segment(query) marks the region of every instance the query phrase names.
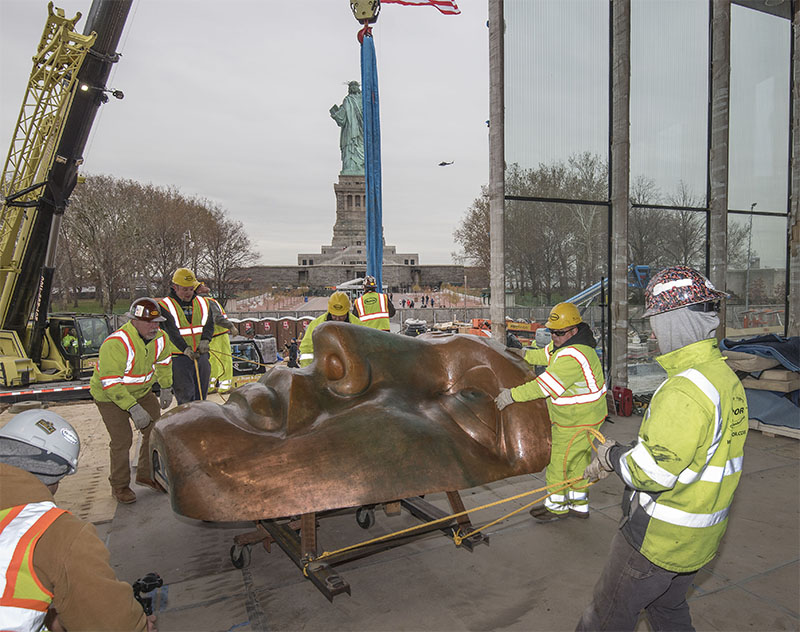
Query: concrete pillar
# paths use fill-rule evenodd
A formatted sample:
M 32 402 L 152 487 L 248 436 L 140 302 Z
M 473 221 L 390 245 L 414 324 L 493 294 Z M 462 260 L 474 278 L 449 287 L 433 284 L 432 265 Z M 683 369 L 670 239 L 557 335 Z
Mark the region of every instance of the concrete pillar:
M 490 288 L 491 292 L 490 309 L 493 337 L 498 340 L 505 343 L 505 273 L 504 250 L 504 182 L 505 166 L 504 143 L 504 36 L 505 26 L 504 21 L 503 0 L 488 0 L 490 83 L 489 181 L 490 243 Z
M 800 336 L 800 20 L 800 3 L 795 3 L 792 18 L 792 32 L 793 44 L 791 106 L 792 144 L 792 156 L 789 230 L 789 268 L 790 272 L 788 306 L 789 312 L 787 317 L 788 331 L 788 336 Z
M 713 0 L 711 4 L 710 79 L 710 110 L 709 114 L 710 142 L 708 157 L 709 191 L 709 231 L 708 270 L 710 279 L 717 289 L 725 291 L 727 286 L 726 275 L 728 258 L 727 249 L 728 217 L 729 128 L 730 79 L 730 0 Z M 724 302 L 720 316 L 721 324 L 717 332 L 719 338 L 725 337 L 725 307 Z
M 612 111 L 610 184 L 611 188 L 611 280 L 610 291 L 611 313 L 610 367 L 612 383 L 617 386 L 627 386 L 628 292 L 627 282 L 630 149 L 630 0 L 613 0 L 611 4 L 612 10 L 612 42 L 611 95 Z

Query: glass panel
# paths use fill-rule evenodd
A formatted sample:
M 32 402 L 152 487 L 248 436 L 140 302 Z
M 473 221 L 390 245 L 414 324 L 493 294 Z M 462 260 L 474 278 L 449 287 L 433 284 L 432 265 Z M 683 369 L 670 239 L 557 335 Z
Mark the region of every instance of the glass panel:
M 652 274 L 659 270 L 672 265 L 688 265 L 702 272 L 706 266 L 706 234 L 707 216 L 705 211 L 672 210 L 639 208 L 630 210 L 628 230 L 629 260 L 632 264 L 649 266 Z
M 728 250 L 729 266 L 727 272 L 727 290 L 731 295 L 727 302 L 726 335 L 732 338 L 752 336 L 764 333 L 784 333 L 784 314 L 786 295 L 786 241 L 787 219 L 783 217 L 769 217 L 746 214 L 730 213 L 728 217 Z
M 541 164 L 563 165 L 586 154 L 596 161 L 606 164 L 608 155 L 609 49 L 609 2 L 596 0 L 506 0 L 504 7 L 506 24 L 505 45 L 505 147 L 507 164 L 529 169 Z M 607 186 L 603 187 L 593 199 L 607 200 Z
M 786 213 L 788 207 L 789 115 L 789 64 L 791 57 L 791 26 L 788 20 L 738 6 L 731 6 L 731 101 L 729 150 L 730 162 L 729 209 L 748 210 L 753 203 L 757 204 L 756 210 Z
M 661 0 L 657 2 L 632 2 L 631 10 L 631 185 L 638 178 L 644 178 L 652 183 L 652 194 L 659 194 L 645 201 L 655 204 L 705 207 L 707 162 L 708 80 L 708 3 L 695 0 Z M 691 191 L 690 205 L 680 201 L 682 192 Z

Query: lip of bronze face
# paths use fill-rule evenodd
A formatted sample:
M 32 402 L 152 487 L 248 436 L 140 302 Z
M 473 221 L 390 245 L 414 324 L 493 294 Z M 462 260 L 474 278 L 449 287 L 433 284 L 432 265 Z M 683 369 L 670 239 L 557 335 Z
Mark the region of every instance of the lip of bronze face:
M 224 405 L 206 401 L 180 406 L 160 420 L 150 438 L 157 476 L 168 487 L 174 511 L 187 517 L 217 521 L 260 520 L 389 501 L 434 492 L 464 489 L 516 475 L 541 471 L 550 459 L 550 422 L 544 401 L 522 402 L 499 413 L 492 401 L 499 391 L 531 379 L 528 364 L 485 339 L 466 335 L 432 334 L 412 338 L 343 323 L 327 322 L 314 329 L 315 362 L 304 369 L 274 368 L 259 381 L 236 389 Z

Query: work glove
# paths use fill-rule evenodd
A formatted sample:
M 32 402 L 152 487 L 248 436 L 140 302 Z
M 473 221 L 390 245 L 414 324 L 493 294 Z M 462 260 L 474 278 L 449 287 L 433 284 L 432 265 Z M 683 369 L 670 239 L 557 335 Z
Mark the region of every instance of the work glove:
M 609 439 L 597 447 L 597 451 L 589 465 L 584 472 L 583 477 L 592 482 L 604 479 L 613 471 L 613 467 L 610 462 L 610 449 L 619 444 L 614 440 Z
M 162 388 L 159 397 L 159 401 L 161 409 L 166 409 L 171 405 L 173 398 L 173 392 L 172 388 Z
M 183 350 L 183 354 L 187 357 L 192 360 L 198 360 L 200 356 L 200 354 L 190 347 L 188 346 Z
M 583 478 L 591 482 L 596 482 L 609 476 L 610 472 L 601 463 L 596 454 L 594 454 L 590 463 L 585 469 L 583 474 Z
M 510 347 L 506 347 L 506 351 L 515 355 L 516 355 L 524 360 L 528 349 L 522 348 Z
M 497 408 L 500 411 L 511 404 L 516 403 L 512 396 L 510 389 L 502 389 L 499 394 L 494 401 Z
M 152 422 L 152 418 L 150 415 L 140 404 L 135 403 L 128 411 L 133 422 L 136 428 L 140 430 L 144 429 Z
M 200 340 L 197 346 L 196 352 L 200 355 L 204 355 L 209 353 L 209 348 L 210 344 L 208 340 Z
M 597 447 L 597 457 L 603 467 L 608 471 L 613 471 L 613 467 L 610 461 L 610 449 L 619 444 L 614 439 L 609 439 Z
M 226 319 L 221 319 L 217 324 L 222 327 L 227 327 L 230 336 L 238 335 L 238 330 L 234 324 L 230 320 Z

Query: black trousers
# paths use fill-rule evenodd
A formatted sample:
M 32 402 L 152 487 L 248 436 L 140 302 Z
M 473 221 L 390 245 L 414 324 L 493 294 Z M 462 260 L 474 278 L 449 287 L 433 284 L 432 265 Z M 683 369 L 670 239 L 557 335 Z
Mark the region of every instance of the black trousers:
M 197 361 L 197 370 L 195 366 L 195 362 L 183 354 L 172 356 L 173 389 L 178 405 L 202 399 L 206 399 L 210 380 L 210 361 L 208 353 L 203 355 Z M 197 376 L 198 371 L 202 388 L 202 395 L 198 387 Z
M 653 631 L 693 631 L 686 595 L 697 573 L 678 573 L 670 571 L 652 563 L 627 542 L 619 530 L 612 541 L 609 557 L 600 578 L 594 588 L 593 601 L 585 611 L 577 626 L 578 631 L 596 631 L 600 630 L 633 631 L 637 624 L 640 612 L 645 610 Z

